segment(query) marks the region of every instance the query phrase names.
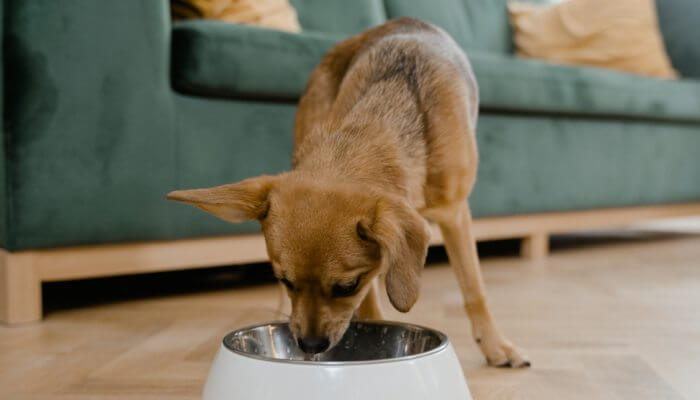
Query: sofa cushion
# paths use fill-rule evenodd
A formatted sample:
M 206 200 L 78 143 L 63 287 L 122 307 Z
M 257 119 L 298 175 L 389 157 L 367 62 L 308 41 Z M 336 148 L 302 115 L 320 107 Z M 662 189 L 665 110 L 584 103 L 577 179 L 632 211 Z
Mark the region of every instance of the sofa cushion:
M 233 97 L 255 99 L 297 100 L 304 88 L 309 74 L 327 51 L 343 37 L 339 35 L 308 32 L 290 33 L 243 25 L 234 25 L 212 21 L 187 21 L 175 24 L 173 31 L 173 45 L 171 75 L 173 84 L 176 89 L 185 93 L 218 97 Z
M 558 65 L 493 53 L 468 52 L 480 87 L 482 109 L 585 115 L 621 116 L 635 118 L 700 121 L 700 82 L 691 80 L 667 81 L 637 76 L 600 69 Z M 323 56 L 343 36 L 307 32 L 296 34 L 208 21 L 187 21 L 176 25 L 174 32 L 174 43 L 172 75 L 175 88 L 185 93 L 206 96 L 251 99 L 297 100 L 302 93 L 310 73 Z
M 558 65 L 541 61 L 515 58 L 508 55 L 472 53 L 470 57 L 479 84 L 482 108 L 486 110 L 551 113 L 687 121 L 700 121 L 700 82 L 692 80 L 668 81 L 595 68 Z
M 700 46 L 698 46 L 698 30 L 697 26 L 700 19 L 700 1 L 694 0 L 659 0 L 656 4 L 660 27 L 668 54 L 674 67 L 680 72 L 681 76 L 700 79 Z
M 665 50 L 657 21 L 654 0 L 569 0 L 551 5 L 534 5 L 529 3 L 511 2 L 508 7 L 517 55 L 565 64 L 606 68 L 629 73 L 660 78 L 674 79 L 678 77 Z
M 386 16 L 382 0 L 290 0 L 296 11 L 303 30 L 332 33 L 354 34 L 371 27 L 385 22 Z
M 464 49 L 508 53 L 512 52 L 511 32 L 508 20 L 507 4 L 509 0 L 443 0 L 438 2 L 421 0 L 385 0 L 387 18 L 394 18 L 404 16 L 416 17 L 441 27 L 451 35 Z M 548 3 L 550 0 L 527 0 L 533 3 Z
M 385 0 L 388 19 L 404 16 L 416 17 L 439 26 L 448 32 L 463 48 L 503 52 L 510 52 L 511 46 L 506 0 L 472 1 L 474 0 L 446 0 L 435 4 L 435 2 L 422 0 Z

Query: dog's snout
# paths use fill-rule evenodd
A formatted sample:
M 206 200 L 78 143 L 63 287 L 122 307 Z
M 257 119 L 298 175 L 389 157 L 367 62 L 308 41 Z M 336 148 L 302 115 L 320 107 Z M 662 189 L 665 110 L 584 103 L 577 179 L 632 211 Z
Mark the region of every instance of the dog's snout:
M 330 344 L 329 338 L 325 337 L 304 337 L 298 339 L 298 345 L 302 351 L 308 354 L 315 354 L 320 353 L 325 351 L 329 348 Z

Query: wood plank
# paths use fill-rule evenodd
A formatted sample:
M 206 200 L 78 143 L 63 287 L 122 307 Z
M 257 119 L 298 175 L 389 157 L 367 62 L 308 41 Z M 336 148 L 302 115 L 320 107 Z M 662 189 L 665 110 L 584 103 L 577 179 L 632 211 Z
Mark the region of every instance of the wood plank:
M 615 399 L 649 399 L 684 400 L 682 396 L 651 367 L 641 356 L 633 355 L 598 354 L 590 354 L 579 357 L 588 375 L 595 381 L 604 393 L 613 394 Z

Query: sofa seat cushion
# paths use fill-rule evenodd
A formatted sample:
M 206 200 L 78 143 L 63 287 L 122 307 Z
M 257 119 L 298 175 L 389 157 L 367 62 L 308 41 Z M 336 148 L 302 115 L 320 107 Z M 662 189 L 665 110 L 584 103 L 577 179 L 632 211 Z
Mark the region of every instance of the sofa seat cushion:
M 214 97 L 281 100 L 297 100 L 302 93 L 310 73 L 326 52 L 344 37 L 340 34 L 325 34 L 312 32 L 290 33 L 243 25 L 234 25 L 213 21 L 199 21 L 178 22 L 173 29 L 173 42 L 171 75 L 174 88 L 184 93 Z
M 662 80 L 596 68 L 567 66 L 491 53 L 471 53 L 470 57 L 479 84 L 482 110 L 490 110 L 615 117 L 684 121 L 700 121 L 700 80 Z
M 471 51 L 469 55 L 480 87 L 481 105 L 483 110 L 579 115 L 686 121 L 700 121 L 700 81 L 694 80 L 671 81 L 644 77 L 602 69 L 551 64 L 543 61 L 524 59 L 503 54 Z M 297 34 L 209 21 L 189 21 L 176 24 L 173 37 L 173 57 L 172 74 L 173 84 L 179 92 L 208 97 L 294 101 L 300 97 L 311 72 L 326 52 L 342 39 L 343 35 L 304 32 Z

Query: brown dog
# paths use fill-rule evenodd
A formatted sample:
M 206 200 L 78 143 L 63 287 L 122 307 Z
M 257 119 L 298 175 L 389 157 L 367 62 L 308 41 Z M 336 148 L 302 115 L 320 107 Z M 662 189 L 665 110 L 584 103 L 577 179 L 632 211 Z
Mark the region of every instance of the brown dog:
M 377 282 L 383 276 L 387 294 L 394 308 L 406 313 L 418 299 L 420 278 L 430 237 L 424 217 L 439 224 L 451 263 L 461 288 L 475 338 L 490 365 L 521 367 L 530 364 L 499 332 L 487 307 L 471 224 L 470 211 L 466 200 L 475 181 L 477 165 L 475 134 L 478 104 L 478 90 L 467 57 L 444 31 L 418 20 L 402 17 L 347 39 L 331 50 L 312 74 L 296 114 L 293 171 L 274 176 L 263 176 L 212 188 L 170 192 L 167 198 L 188 203 L 231 222 L 259 219 L 275 274 L 286 286 L 292 303 L 291 328 L 302 349 L 310 354 L 324 351 L 338 343 L 353 316 L 366 319 L 381 319 Z

